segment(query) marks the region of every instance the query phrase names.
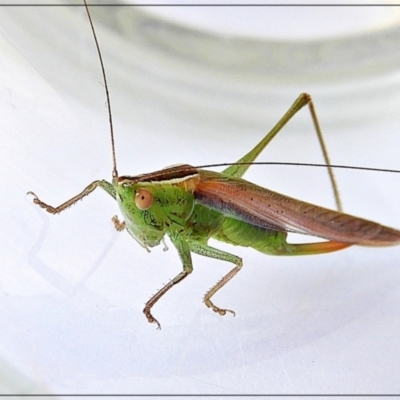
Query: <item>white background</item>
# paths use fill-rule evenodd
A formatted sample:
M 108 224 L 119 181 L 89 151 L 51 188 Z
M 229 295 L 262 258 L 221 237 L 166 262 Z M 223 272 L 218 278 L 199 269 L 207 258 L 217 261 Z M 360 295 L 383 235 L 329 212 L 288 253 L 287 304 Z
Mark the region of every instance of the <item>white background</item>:
M 0 312 L 0 388 L 2 393 L 187 393 L 218 394 L 271 393 L 395 393 L 400 391 L 400 314 L 400 248 L 352 248 L 334 254 L 294 258 L 269 257 L 248 249 L 213 244 L 244 257 L 244 269 L 215 296 L 215 304 L 236 310 L 236 317 L 215 315 L 202 304 L 202 296 L 232 266 L 194 255 L 194 273 L 160 300 L 152 311 L 163 327 L 160 332 L 147 322 L 141 311 L 147 299 L 181 270 L 176 251 L 163 252 L 161 246 L 148 254 L 125 233 L 116 233 L 109 219 L 118 211 L 111 198 L 100 190 L 57 217 L 35 207 L 25 192 L 33 189 L 43 201 L 57 205 L 73 196 L 95 179 L 111 179 L 111 160 L 104 90 L 91 34 L 83 9 L 60 7 L 0 8 L 0 111 L 2 184 L 0 210 L 1 225 Z M 133 9 L 118 11 L 119 35 L 107 19 L 111 9 L 95 9 L 93 14 L 108 75 L 115 125 L 119 174 L 138 174 L 182 162 L 194 165 L 235 161 L 260 140 L 302 90 L 313 94 L 333 163 L 399 169 L 400 93 L 399 77 L 400 65 L 395 49 L 400 40 L 369 49 L 364 35 L 381 32 L 396 23 L 396 10 L 385 8 L 224 8 L 150 9 L 148 31 L 129 35 Z M 345 211 L 400 229 L 398 174 L 336 171 Z M 325 171 L 301 168 L 254 167 L 246 178 L 266 187 L 328 207 L 334 206 Z M 304 109 L 259 158 L 265 161 L 322 162 L 308 113 Z M 250 50 L 243 56 L 234 49 L 241 40 L 259 40 L 263 43 L 273 43 L 284 52 L 287 43 L 298 45 L 300 54 L 272 55 L 264 71 Z M 152 15 L 183 25 L 187 30 L 155 23 Z M 328 40 L 342 40 L 342 53 L 331 54 Z M 368 54 L 370 64 L 350 54 Z M 325 51 L 313 53 L 315 42 Z

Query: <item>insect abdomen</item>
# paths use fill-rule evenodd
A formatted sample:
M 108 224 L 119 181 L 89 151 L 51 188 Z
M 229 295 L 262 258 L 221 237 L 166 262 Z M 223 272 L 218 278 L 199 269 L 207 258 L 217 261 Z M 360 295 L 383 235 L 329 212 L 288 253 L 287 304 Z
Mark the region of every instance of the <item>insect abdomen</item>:
M 281 231 L 276 231 L 258 227 L 236 219 L 225 217 L 218 232 L 213 237 L 218 240 L 234 245 L 253 248 L 263 253 L 272 255 L 281 253 L 281 248 L 286 248 L 287 244 L 286 239 L 288 233 Z

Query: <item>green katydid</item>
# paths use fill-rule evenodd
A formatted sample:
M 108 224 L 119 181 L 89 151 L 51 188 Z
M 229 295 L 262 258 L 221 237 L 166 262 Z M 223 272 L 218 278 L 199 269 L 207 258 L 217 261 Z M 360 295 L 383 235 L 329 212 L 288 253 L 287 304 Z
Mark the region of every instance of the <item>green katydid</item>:
M 187 165 L 181 165 L 138 176 L 119 176 L 117 171 L 109 94 L 102 57 L 88 8 L 84 0 L 86 9 L 98 52 L 102 69 L 107 98 L 111 131 L 113 162 L 112 182 L 97 180 L 91 183 L 80 193 L 56 208 L 43 202 L 32 192 L 34 203 L 52 214 L 60 213 L 99 187 L 116 200 L 124 219 L 121 223 L 115 215 L 112 220 L 117 231 L 126 230 L 145 249 L 159 245 L 167 234 L 180 255 L 183 270 L 153 296 L 146 304 L 143 311 L 149 322 L 161 327 L 151 312 L 152 307 L 166 292 L 189 275 L 193 270 L 191 252 L 231 263 L 235 266 L 204 295 L 204 304 L 220 315 L 234 311 L 217 307 L 211 299 L 219 290 L 239 272 L 243 264 L 241 258 L 208 245 L 208 240 L 212 238 L 231 244 L 253 248 L 265 254 L 278 255 L 306 255 L 333 252 L 353 245 L 386 246 L 400 244 L 400 231 L 363 219 L 342 213 L 336 185 L 311 97 L 304 93 L 299 96 L 290 108 L 266 136 L 247 154 L 220 173 L 210 171 Z M 261 152 L 295 114 L 308 104 L 329 173 L 339 212 L 307 203 L 266 189 L 242 179 L 243 175 Z M 292 244 L 287 242 L 288 232 L 300 233 L 325 239 L 314 243 Z

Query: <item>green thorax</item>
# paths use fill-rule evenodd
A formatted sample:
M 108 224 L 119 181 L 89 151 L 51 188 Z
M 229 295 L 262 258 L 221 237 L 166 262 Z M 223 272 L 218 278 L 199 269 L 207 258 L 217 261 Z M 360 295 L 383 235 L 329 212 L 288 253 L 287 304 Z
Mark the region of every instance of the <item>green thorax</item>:
M 166 232 L 179 232 L 187 229 L 187 222 L 192 214 L 194 207 L 194 200 L 193 191 L 197 177 L 195 168 L 187 166 L 180 166 L 185 172 L 180 174 L 176 173 L 177 167 L 168 168 L 154 173 L 135 177 L 122 176 L 113 181 L 117 201 L 124 218 L 128 232 L 145 247 L 153 247 L 159 244 Z

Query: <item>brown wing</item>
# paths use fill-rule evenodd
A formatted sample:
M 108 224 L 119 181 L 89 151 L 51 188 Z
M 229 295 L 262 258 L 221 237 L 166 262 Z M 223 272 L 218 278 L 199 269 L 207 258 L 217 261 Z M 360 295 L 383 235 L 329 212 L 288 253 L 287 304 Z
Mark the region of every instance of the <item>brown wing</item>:
M 374 222 L 307 203 L 266 189 L 241 179 L 227 177 L 215 172 L 199 170 L 200 180 L 194 192 L 195 198 L 198 203 L 216 210 L 226 215 L 249 223 L 253 225 L 275 230 L 305 234 L 335 241 L 362 245 L 377 246 L 386 246 L 400 244 L 400 231 L 386 227 Z

